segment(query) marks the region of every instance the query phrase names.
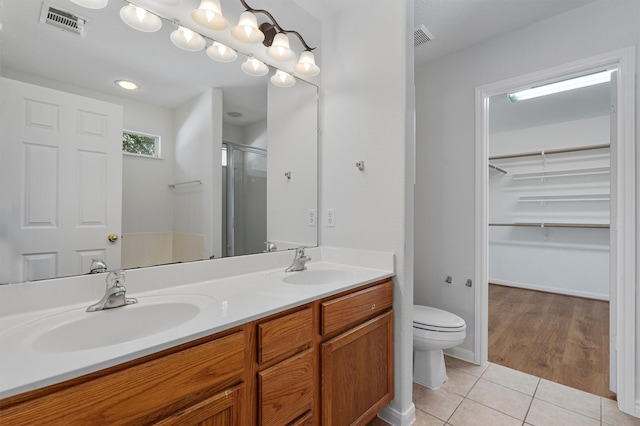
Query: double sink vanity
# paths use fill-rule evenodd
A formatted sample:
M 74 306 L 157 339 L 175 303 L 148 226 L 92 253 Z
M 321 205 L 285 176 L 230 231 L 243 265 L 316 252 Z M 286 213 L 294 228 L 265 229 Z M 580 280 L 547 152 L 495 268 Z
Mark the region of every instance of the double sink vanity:
M 103 295 L 105 274 L 0 287 L 0 424 L 105 424 L 336 425 L 367 424 L 393 397 L 393 254 L 325 248 L 307 250 L 313 259 L 302 272 L 284 272 L 291 261 L 291 252 L 287 252 L 127 271 L 125 282 L 128 296 L 138 299 L 135 304 L 93 312 L 85 311 Z

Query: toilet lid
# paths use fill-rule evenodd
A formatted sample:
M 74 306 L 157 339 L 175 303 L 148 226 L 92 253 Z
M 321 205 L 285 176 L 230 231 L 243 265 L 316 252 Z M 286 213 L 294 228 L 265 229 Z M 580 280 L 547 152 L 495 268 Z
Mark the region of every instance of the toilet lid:
M 458 316 L 450 312 L 427 306 L 414 305 L 413 312 L 413 320 L 414 326 L 421 328 L 433 329 L 439 331 L 459 331 L 467 328 L 464 320 Z

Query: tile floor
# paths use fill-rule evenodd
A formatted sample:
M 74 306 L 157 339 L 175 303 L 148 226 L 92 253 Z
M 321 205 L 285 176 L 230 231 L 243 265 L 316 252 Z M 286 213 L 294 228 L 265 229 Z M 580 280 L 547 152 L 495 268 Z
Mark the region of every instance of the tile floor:
M 617 426 L 640 425 L 640 419 L 624 414 L 618 410 L 616 402 L 492 363 L 483 367 L 468 363 L 446 356 L 448 380 L 441 388 L 435 390 L 429 389 L 414 383 L 413 396 L 417 419 L 413 426 L 577 426 Z M 387 425 L 384 421 L 376 419 L 368 426 L 378 426 Z

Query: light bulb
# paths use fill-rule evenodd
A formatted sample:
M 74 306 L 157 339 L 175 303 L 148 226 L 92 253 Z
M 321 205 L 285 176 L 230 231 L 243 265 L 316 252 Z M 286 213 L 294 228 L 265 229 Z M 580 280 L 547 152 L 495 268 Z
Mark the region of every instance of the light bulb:
M 139 31 L 146 32 L 154 32 L 159 30 L 162 25 L 161 19 L 157 16 L 140 7 L 130 4 L 120 9 L 120 17 L 127 25 Z
M 294 54 L 293 50 L 290 49 L 290 45 L 288 37 L 285 33 L 278 33 L 274 38 L 272 45 L 267 48 L 267 53 L 269 57 L 276 60 L 285 61 L 293 58 Z
M 213 44 L 207 48 L 206 53 L 210 58 L 220 62 L 231 62 L 235 61 L 238 55 L 236 51 L 218 42 L 213 42 Z
M 263 76 L 267 74 L 269 69 L 267 65 L 251 56 L 241 65 L 241 68 L 246 74 L 254 76 Z
M 223 16 L 219 0 L 201 0 L 199 7 L 191 12 L 191 17 L 196 23 L 212 30 L 220 31 L 226 29 L 228 25 L 226 18 Z
M 270 79 L 271 83 L 278 87 L 284 87 L 282 88 L 292 87 L 296 83 L 295 79 L 292 75 L 280 70 L 277 70 L 274 75 Z
M 178 47 L 185 50 L 190 51 L 198 51 L 203 49 L 206 43 L 204 39 L 200 34 L 196 33 L 185 27 L 180 26 L 170 34 L 170 38 L 173 43 Z
M 264 35 L 260 29 L 258 28 L 256 16 L 250 11 L 245 11 L 240 16 L 238 23 L 238 25 L 232 28 L 231 33 L 233 37 L 242 42 L 249 43 L 258 43 L 264 41 Z
M 294 71 L 297 75 L 304 76 L 313 76 L 318 75 L 320 71 L 319 67 L 315 64 L 315 60 L 314 56 L 312 52 L 307 50 L 303 52 L 300 56 L 298 63 L 294 67 Z

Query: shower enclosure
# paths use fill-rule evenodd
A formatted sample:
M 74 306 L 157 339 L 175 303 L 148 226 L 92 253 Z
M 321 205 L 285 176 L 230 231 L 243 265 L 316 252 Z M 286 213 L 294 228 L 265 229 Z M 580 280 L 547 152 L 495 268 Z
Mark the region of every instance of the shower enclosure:
M 223 231 L 223 238 L 224 256 L 235 256 L 262 252 L 265 246 L 267 227 L 267 154 L 265 150 L 224 141 L 222 151 L 222 179 Z

